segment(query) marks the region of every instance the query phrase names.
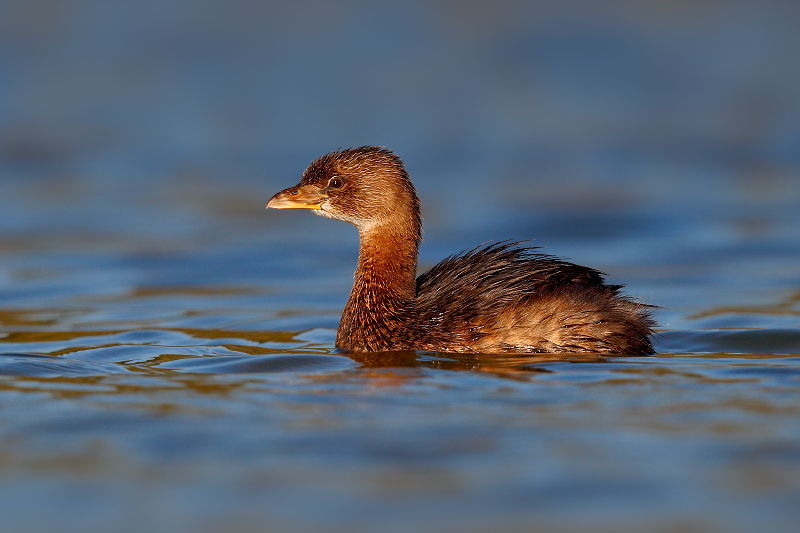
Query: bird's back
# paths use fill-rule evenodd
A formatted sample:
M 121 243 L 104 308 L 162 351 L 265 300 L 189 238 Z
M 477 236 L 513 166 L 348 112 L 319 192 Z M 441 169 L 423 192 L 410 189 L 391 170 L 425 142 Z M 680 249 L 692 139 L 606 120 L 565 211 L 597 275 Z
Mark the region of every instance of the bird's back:
M 562 261 L 529 248 L 518 247 L 515 243 L 506 242 L 481 247 L 447 258 L 417 279 L 417 297 L 408 325 L 409 342 L 416 348 L 438 351 L 499 353 L 516 352 L 582 352 L 636 354 L 654 354 L 649 337 L 655 324 L 650 315 L 651 308 L 619 294 L 620 285 L 605 285 L 602 272 Z

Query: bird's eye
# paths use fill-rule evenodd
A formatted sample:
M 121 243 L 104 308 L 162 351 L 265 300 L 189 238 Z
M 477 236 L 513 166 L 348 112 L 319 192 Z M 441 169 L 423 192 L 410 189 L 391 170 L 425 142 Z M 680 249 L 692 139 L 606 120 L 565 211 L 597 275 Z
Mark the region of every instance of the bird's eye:
M 328 185 L 332 188 L 337 189 L 342 187 L 344 183 L 341 177 L 335 176 L 330 180 Z

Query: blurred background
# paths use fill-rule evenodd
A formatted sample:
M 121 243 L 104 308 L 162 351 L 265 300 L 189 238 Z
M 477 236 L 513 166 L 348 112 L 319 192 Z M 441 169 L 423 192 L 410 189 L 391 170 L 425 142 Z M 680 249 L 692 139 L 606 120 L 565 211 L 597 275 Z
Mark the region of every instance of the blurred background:
M 549 253 L 603 270 L 635 297 L 658 306 L 660 354 L 800 353 L 800 3 L 786 0 L 555 2 L 426 0 L 405 2 L 193 0 L 1 0 L 0 5 L 0 319 L 3 353 L 34 355 L 3 358 L 0 510 L 25 525 L 42 497 L 54 514 L 39 524 L 44 531 L 59 525 L 57 514 L 82 509 L 75 531 L 102 530 L 106 519 L 149 513 L 154 522 L 129 522 L 173 531 L 191 514 L 201 530 L 208 514 L 232 528 L 231 517 L 264 509 L 324 523 L 341 509 L 375 518 L 394 508 L 400 531 L 411 529 L 410 517 L 491 506 L 483 518 L 516 517 L 529 526 L 528 505 L 496 494 L 562 495 L 559 505 L 536 508 L 557 522 L 582 506 L 592 509 L 578 521 L 631 514 L 640 518 L 698 516 L 702 526 L 737 508 L 723 529 L 796 516 L 799 437 L 795 429 L 797 370 L 747 375 L 765 387 L 745 409 L 722 390 L 700 417 L 727 419 L 750 444 L 730 445 L 724 427 L 709 435 L 691 423 L 698 407 L 676 407 L 665 393 L 653 412 L 616 410 L 674 382 L 652 375 L 632 402 L 629 389 L 610 389 L 594 408 L 583 403 L 582 383 L 606 379 L 599 373 L 578 378 L 567 392 L 474 376 L 428 373 L 409 390 L 391 376 L 356 372 L 332 352 L 335 329 L 352 283 L 359 238 L 353 227 L 300 212 L 264 211 L 272 194 L 297 182 L 309 162 L 330 150 L 368 144 L 387 146 L 403 158 L 421 198 L 424 218 L 421 270 L 451 254 L 490 240 L 529 239 Z M 272 353 L 319 354 L 322 359 L 281 359 L 285 375 L 260 381 L 260 396 L 245 395 L 254 378 L 224 377 L 229 372 L 277 371 L 269 360 L 235 359 L 234 355 Z M 566 406 L 591 429 L 576 433 L 566 412 L 521 420 L 513 407 L 532 401 Z M 384 487 L 413 487 L 432 499 L 398 508 L 373 488 L 388 471 Z M 667 437 L 648 424 L 671 410 L 687 416 Z M 341 482 L 352 491 L 305 515 L 308 495 L 338 495 Z M 291 372 L 333 364 L 329 381 L 306 381 Z M 688 369 L 677 387 L 710 386 L 731 377 L 712 373 L 698 384 Z M 459 427 L 445 407 L 450 400 L 474 408 Z M 425 493 L 431 485 L 468 495 L 460 503 Z M 398 434 L 420 455 L 406 462 L 392 446 Z M 365 437 L 366 459 L 335 455 Z M 775 470 L 749 469 L 778 448 Z M 766 434 L 784 438 L 774 447 L 747 447 Z M 732 471 L 741 474 L 741 495 L 726 493 Z M 375 402 L 345 392 L 374 385 Z M 194 381 L 167 372 L 220 374 Z M 114 376 L 119 372 L 139 375 L 134 387 Z M 462 396 L 483 386 L 494 387 L 483 398 Z M 599 451 L 580 448 L 592 438 L 606 443 Z M 359 502 L 376 494 L 371 516 Z M 781 413 L 765 431 L 763 413 Z M 629 476 L 630 485 L 608 482 L 616 474 Z M 355 432 L 344 436 L 329 428 L 338 424 Z M 78 478 L 85 493 L 69 499 Z M 415 393 L 429 402 L 404 404 Z
M 337 148 L 368 144 L 388 146 L 404 158 L 422 198 L 426 226 L 421 265 L 425 268 L 445 255 L 487 240 L 531 239 L 551 253 L 594 265 L 635 284 L 640 274 L 664 282 L 669 278 L 720 282 L 762 295 L 776 283 L 798 285 L 798 209 L 800 202 L 800 88 L 798 8 L 794 2 L 462 2 L 281 2 L 160 0 L 136 2 L 6 0 L 0 8 L 0 249 L 18 259 L 15 252 L 172 253 L 232 246 L 255 250 L 299 239 L 316 248 L 356 249 L 353 229 L 299 214 L 266 213 L 263 206 L 274 192 L 295 183 L 311 159 Z M 686 303 L 670 289 L 657 302 L 681 311 Z M 257 283 L 240 270 L 216 284 Z M 655 290 L 642 286 L 640 297 L 651 300 Z M 95 275 L 85 291 L 101 290 Z M 627 272 L 638 264 L 648 267 L 641 272 Z

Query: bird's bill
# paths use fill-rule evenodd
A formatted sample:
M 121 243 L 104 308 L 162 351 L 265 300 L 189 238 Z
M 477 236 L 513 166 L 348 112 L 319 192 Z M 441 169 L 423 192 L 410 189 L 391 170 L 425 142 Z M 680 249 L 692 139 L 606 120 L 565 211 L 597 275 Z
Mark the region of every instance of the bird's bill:
M 314 185 L 305 185 L 303 186 L 296 186 L 288 188 L 276 194 L 271 198 L 266 206 L 267 208 L 286 209 L 305 209 L 320 210 L 322 203 L 329 197 L 321 191 L 322 189 Z

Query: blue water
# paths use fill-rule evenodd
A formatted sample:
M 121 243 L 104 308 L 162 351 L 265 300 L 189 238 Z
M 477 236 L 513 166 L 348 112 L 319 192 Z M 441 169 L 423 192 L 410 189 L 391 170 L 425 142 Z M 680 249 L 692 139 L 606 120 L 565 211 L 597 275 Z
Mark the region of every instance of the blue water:
M 796 67 L 798 8 L 778 2 L 677 5 L 550 7 L 529 3 L 276 4 L 171 1 L 116 3 L 7 2 L 0 4 L 0 525 L 3 531 L 572 531 L 795 531 L 800 515 L 800 71 Z M 263 209 L 272 194 L 297 182 L 307 163 L 329 150 L 365 144 L 386 145 L 403 157 L 421 198 L 425 222 L 419 269 L 486 241 L 522 238 L 552 254 L 602 270 L 632 296 L 659 307 L 655 358 L 460 355 L 411 352 L 377 356 L 341 354 L 334 349 L 335 330 L 350 289 L 359 244 L 355 228 L 305 213 Z

